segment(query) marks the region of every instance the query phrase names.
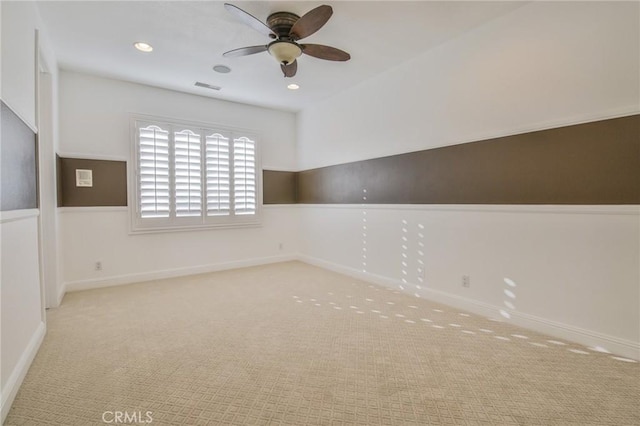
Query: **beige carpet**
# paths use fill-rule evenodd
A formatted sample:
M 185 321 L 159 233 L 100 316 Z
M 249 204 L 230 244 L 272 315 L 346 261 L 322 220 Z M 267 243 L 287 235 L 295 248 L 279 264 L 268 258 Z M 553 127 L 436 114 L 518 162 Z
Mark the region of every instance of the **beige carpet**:
M 129 423 L 152 420 L 153 425 L 281 424 L 366 425 L 640 425 L 640 364 L 625 361 L 566 342 L 399 293 L 301 263 L 287 263 L 68 294 L 60 308 L 48 311 L 48 333 L 6 420 L 6 425 L 88 425 L 115 424 L 115 412 L 127 413 Z

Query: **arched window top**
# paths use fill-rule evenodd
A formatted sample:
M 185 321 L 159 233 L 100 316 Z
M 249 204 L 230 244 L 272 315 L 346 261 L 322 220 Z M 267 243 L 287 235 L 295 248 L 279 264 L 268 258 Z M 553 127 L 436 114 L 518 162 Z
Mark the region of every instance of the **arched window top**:
M 222 140 L 228 141 L 229 138 L 217 132 L 207 136 L 207 139 L 211 139 Z
M 177 131 L 176 130 L 176 135 L 182 135 L 196 137 L 197 137 L 201 136 L 190 129 L 183 129 L 185 130 Z

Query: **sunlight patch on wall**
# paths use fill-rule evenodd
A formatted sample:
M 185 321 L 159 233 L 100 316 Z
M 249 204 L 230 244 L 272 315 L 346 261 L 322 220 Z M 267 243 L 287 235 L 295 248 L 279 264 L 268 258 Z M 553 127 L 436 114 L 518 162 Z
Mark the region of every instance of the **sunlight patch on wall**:
M 503 291 L 506 298 L 503 302 L 504 304 L 509 310 L 514 311 L 516 308 L 514 303 L 516 296 L 514 290 L 516 286 L 515 282 L 509 278 L 505 277 L 503 281 L 508 286 Z M 511 313 L 506 309 L 500 309 L 499 312 L 501 316 L 507 319 L 511 319 Z
M 361 220 L 362 224 L 362 272 L 367 273 L 367 211 L 363 208 L 362 212 L 362 216 Z M 363 189 L 363 193 L 362 200 L 364 205 L 367 198 L 366 193 L 367 195 L 367 189 Z
M 426 277 L 425 252 L 425 239 L 424 228 L 425 228 L 423 224 L 418 224 L 417 239 L 418 237 L 417 246 L 417 266 L 416 271 L 418 284 L 416 284 L 416 288 L 420 291 L 422 285 L 424 285 Z
M 401 281 L 403 283 L 397 286 L 402 290 L 405 290 L 409 283 L 408 280 L 409 255 L 408 252 L 408 236 L 409 238 L 408 229 L 408 222 L 404 218 L 401 222 L 402 226 L 401 227 L 401 257 L 402 255 L 401 264 Z
M 426 279 L 425 240 L 425 226 L 422 224 L 418 224 L 415 233 L 411 231 L 410 225 L 407 219 L 401 219 L 400 250 L 400 284 L 398 284 L 398 288 L 403 291 L 413 293 L 414 297 L 421 298 L 420 292 L 424 287 Z

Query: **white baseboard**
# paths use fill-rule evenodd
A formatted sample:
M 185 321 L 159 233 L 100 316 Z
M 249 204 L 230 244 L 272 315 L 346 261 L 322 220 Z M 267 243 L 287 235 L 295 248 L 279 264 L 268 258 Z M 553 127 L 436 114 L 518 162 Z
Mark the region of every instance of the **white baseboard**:
M 528 329 L 589 347 L 599 347 L 604 348 L 613 354 L 640 361 L 640 343 L 631 341 L 565 324 L 516 311 L 510 311 L 511 317 L 510 322 L 514 324 Z M 483 302 L 424 287 L 419 293 L 420 297 L 490 318 L 502 318 L 499 313 L 500 308 Z M 400 291 L 399 285 L 403 283 L 399 280 L 366 272 L 353 268 L 305 255 L 299 255 L 298 259 L 303 262 L 369 282 Z
M 38 351 L 46 333 L 46 326 L 44 322 L 40 322 L 32 336 L 27 346 L 18 361 L 1 392 L 1 417 L 3 423 L 7 415 L 21 385 L 28 371 L 30 366 Z
M 86 290 L 134 283 L 161 279 L 200 274 L 224 270 L 241 268 L 288 261 L 297 260 L 298 256 L 294 254 L 284 255 L 256 258 L 226 262 L 182 268 L 169 269 L 158 271 L 129 274 L 96 279 L 82 280 L 63 283 L 64 291 L 62 295 L 67 292 Z

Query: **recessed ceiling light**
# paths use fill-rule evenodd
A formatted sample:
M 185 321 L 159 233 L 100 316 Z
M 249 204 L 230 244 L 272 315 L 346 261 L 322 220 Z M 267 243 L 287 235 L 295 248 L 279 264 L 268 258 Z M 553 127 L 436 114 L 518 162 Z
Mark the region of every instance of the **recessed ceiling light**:
M 297 90 L 301 87 L 297 84 L 293 83 L 290 84 L 286 87 L 291 90 Z
M 215 65 L 213 68 L 213 70 L 219 73 L 228 73 L 232 70 L 227 66 L 223 65 Z
M 134 42 L 134 47 L 138 50 L 142 52 L 148 53 L 153 51 L 153 47 L 149 44 L 145 42 L 136 42 L 135 44 Z

